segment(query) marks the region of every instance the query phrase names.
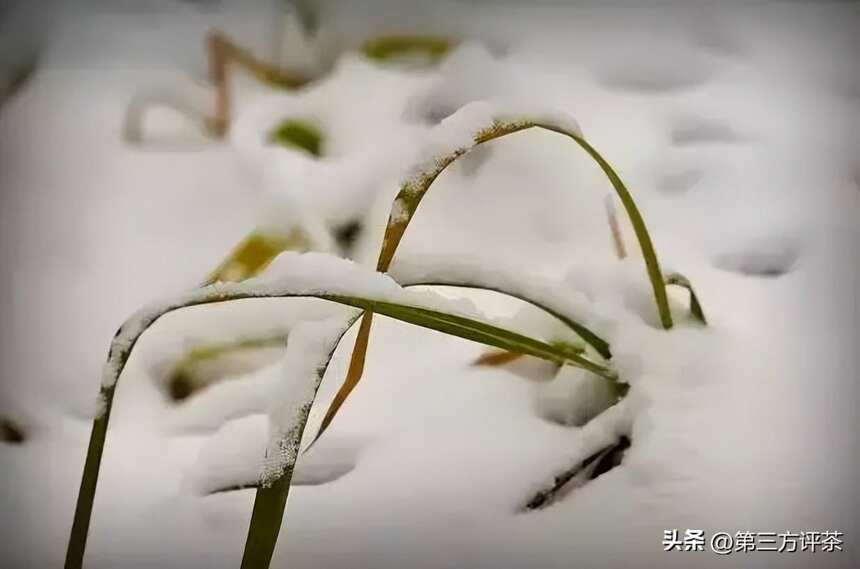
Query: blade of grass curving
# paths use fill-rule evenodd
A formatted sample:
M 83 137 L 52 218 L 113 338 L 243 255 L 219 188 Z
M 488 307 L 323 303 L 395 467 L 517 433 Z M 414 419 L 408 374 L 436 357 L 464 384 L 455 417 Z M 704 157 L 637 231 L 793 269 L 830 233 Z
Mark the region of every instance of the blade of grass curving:
M 618 376 L 608 368 L 581 355 L 578 351 L 563 345 L 553 345 L 477 320 L 428 308 L 400 304 L 385 299 L 333 294 L 303 289 L 291 290 L 283 285 L 275 287 L 250 283 L 220 283 L 197 289 L 142 310 L 120 327 L 111 344 L 100 390 L 100 409 L 94 421 L 82 478 L 65 565 L 67 569 L 79 569 L 82 563 L 111 409 L 118 380 L 140 336 L 161 317 L 171 312 L 188 307 L 259 298 L 317 298 L 363 309 L 365 313 L 374 312 L 405 322 L 501 348 L 587 369 L 616 384 Z
M 629 191 L 609 164 L 582 136 L 574 126 L 564 124 L 565 120 L 535 119 L 526 117 L 502 120 L 495 119 L 492 123 L 474 133 L 472 145 L 455 148 L 445 155 L 436 157 L 431 166 L 421 169 L 403 183 L 393 205 L 383 240 L 383 245 L 376 269 L 387 272 L 397 248 L 423 197 L 440 174 L 456 160 L 481 144 L 528 129 L 537 128 L 564 135 L 576 142 L 598 165 L 607 177 L 623 205 L 633 227 L 646 265 L 648 276 L 651 282 L 657 308 L 664 328 L 671 328 L 672 320 L 658 259 L 644 221 Z
M 670 329 L 673 324 L 664 282 L 655 250 L 643 219 L 631 195 L 620 178 L 609 164 L 582 136 L 576 124 L 566 117 L 545 117 L 539 118 L 520 117 L 502 119 L 494 118 L 483 128 L 476 130 L 470 145 L 453 147 L 448 153 L 434 157 L 429 166 L 422 166 L 408 179 L 401 184 L 401 188 L 394 201 L 384 235 L 376 270 L 383 272 L 388 271 L 398 246 L 424 195 L 439 175 L 456 160 L 481 144 L 528 129 L 537 128 L 557 133 L 572 139 L 595 161 L 607 177 L 623 205 L 637 237 L 652 287 L 659 316 L 664 329 Z M 353 351 L 353 359 L 363 359 L 368 346 L 370 325 L 363 328 L 357 337 Z M 360 380 L 360 373 L 351 379 L 349 387 L 342 388 L 344 399 Z M 329 409 L 330 423 L 337 411 Z M 446 128 L 444 122 L 437 128 Z M 369 320 L 370 314 L 363 317 Z
M 582 355 L 580 349 L 563 343 L 548 343 L 480 321 L 458 315 L 421 307 L 411 306 L 380 300 L 333 295 L 327 295 L 322 298 L 400 320 L 400 321 L 442 332 L 484 344 L 560 363 L 570 364 L 585 369 L 610 380 L 616 379 L 616 375 L 605 366 Z
M 667 285 L 679 286 L 688 290 L 690 297 L 690 314 L 697 320 L 703 324 L 707 325 L 707 320 L 699 300 L 689 280 L 683 275 L 679 273 L 671 273 L 666 275 L 665 280 Z
M 417 279 L 397 279 L 398 283 L 405 287 L 414 286 L 443 286 L 488 291 L 503 294 L 530 304 L 544 311 L 564 324 L 591 346 L 603 357 L 607 359 L 612 358 L 608 343 L 594 332 L 553 306 L 546 300 L 539 300 L 527 291 L 512 290 L 508 288 L 504 289 L 501 286 L 478 281 L 478 279 L 467 279 L 452 275 L 436 274 L 428 277 Z

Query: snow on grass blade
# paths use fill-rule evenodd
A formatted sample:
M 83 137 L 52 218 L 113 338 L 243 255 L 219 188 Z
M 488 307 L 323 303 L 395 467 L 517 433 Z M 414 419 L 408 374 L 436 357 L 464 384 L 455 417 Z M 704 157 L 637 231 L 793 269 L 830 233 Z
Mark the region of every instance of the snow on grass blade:
M 677 273 L 671 273 L 666 275 L 665 280 L 666 284 L 669 285 L 679 286 L 688 290 L 690 297 L 690 313 L 694 318 L 698 320 L 703 324 L 707 324 L 707 320 L 698 298 L 689 280 L 681 274 Z
M 606 359 L 612 358 L 608 342 L 579 322 L 587 317 L 587 308 L 567 291 L 560 291 L 521 271 L 495 269 L 491 270 L 483 269 L 478 262 L 466 258 L 455 260 L 446 258 L 413 260 L 407 262 L 399 261 L 392 266 L 389 273 L 402 286 L 424 285 L 429 286 L 446 286 L 491 291 L 513 297 L 537 307 L 562 322 Z
M 305 252 L 312 248 L 311 240 L 305 231 L 298 226 L 287 233 L 281 234 L 271 229 L 260 229 L 256 230 L 243 239 L 220 265 L 204 281 L 203 286 L 219 282 L 240 282 L 255 276 L 265 269 L 277 255 L 285 251 Z M 176 400 L 184 399 L 195 389 L 194 368 L 201 363 L 236 351 L 259 348 L 286 343 L 284 334 L 267 338 L 245 339 L 227 344 L 200 346 L 193 348 L 183 355 L 168 377 L 167 384 L 172 397 Z
M 564 114 L 540 112 L 536 113 L 522 113 L 483 102 L 469 103 L 440 124 L 435 137 L 430 143 L 432 160 L 415 168 L 412 174 L 404 180 L 392 207 L 385 233 L 377 267 L 381 271 L 387 271 L 402 238 L 422 199 L 438 176 L 457 159 L 481 144 L 531 128 L 548 130 L 568 137 L 578 144 L 602 169 L 616 192 L 632 224 L 644 258 L 663 328 L 671 328 L 672 320 L 664 283 L 655 251 L 643 219 L 629 191 L 606 160 L 585 140 L 575 121 Z
M 482 320 L 480 315 L 467 314 L 461 303 L 426 293 L 415 294 L 405 290 L 387 275 L 365 270 L 350 262 L 323 254 L 286 254 L 277 280 L 256 279 L 240 283 L 218 283 L 191 291 L 143 309 L 121 326 L 111 344 L 102 379 L 99 410 L 94 422 L 83 473 L 66 560 L 66 569 L 81 567 L 112 404 L 117 382 L 140 336 L 165 314 L 188 307 L 258 298 L 317 298 L 363 309 L 365 314 L 375 312 L 406 322 L 501 348 L 583 368 L 617 384 L 617 377 L 608 367 L 582 356 L 577 349 L 533 339 Z M 261 517 L 271 516 L 270 507 L 261 505 Z M 293 451 L 291 447 L 279 447 L 289 457 Z M 267 495 L 275 490 L 265 490 Z
M 492 291 L 516 298 L 540 308 L 566 325 L 597 351 L 604 359 L 612 358 L 608 343 L 575 319 L 569 314 L 583 311 L 568 297 L 560 296 L 547 287 L 520 277 L 515 278 L 501 271 L 483 271 L 476 265 L 465 262 L 456 263 L 446 260 L 441 263 L 437 261 L 424 264 L 416 262 L 394 264 L 390 273 L 401 286 L 447 286 Z M 373 314 L 368 311 L 362 318 L 345 379 L 331 403 L 309 448 L 318 440 L 327 429 L 344 403 L 361 379 L 369 340 L 369 335 Z M 479 358 L 475 365 L 500 365 L 521 357 L 523 353 L 511 351 L 508 356 L 493 355 L 487 359 Z
M 549 343 L 538 340 L 489 324 L 468 318 L 435 310 L 357 297 L 324 296 L 329 300 L 348 305 L 363 308 L 367 311 L 391 317 L 398 320 L 510 351 L 583 368 L 609 380 L 616 380 L 616 375 L 605 366 L 582 355 L 579 349 L 560 343 Z
M 536 112 L 524 112 L 520 109 L 498 107 L 487 102 L 479 101 L 468 104 L 442 122 L 437 128 L 428 145 L 429 161 L 416 166 L 408 177 L 402 181 L 400 190 L 394 201 L 384 235 L 376 270 L 388 271 L 400 242 L 424 195 L 438 176 L 455 161 L 481 144 L 528 129 L 537 128 L 555 132 L 573 140 L 594 160 L 606 175 L 623 205 L 633 227 L 646 265 L 661 323 L 665 329 L 671 328 L 673 324 L 664 282 L 657 257 L 643 218 L 627 188 L 606 160 L 584 139 L 576 121 L 565 114 L 540 110 Z M 351 363 L 363 361 L 368 344 L 372 315 L 367 312 L 356 340 Z M 362 366 L 356 366 L 357 374 L 349 376 L 335 399 L 339 406 L 360 379 Z M 338 408 L 331 407 L 326 415 L 326 426 L 333 420 Z
M 295 330 L 285 360 L 288 374 L 298 381 L 298 385 L 285 385 L 285 389 L 292 389 L 295 393 L 287 393 L 281 409 L 277 410 L 272 417 L 274 435 L 267 451 L 266 460 L 257 490 L 241 565 L 242 569 L 260 569 L 269 567 L 278 539 L 300 444 L 313 401 L 336 348 L 342 337 L 358 317 L 354 314 L 344 322 L 338 322 L 333 326 L 323 323 L 305 324 L 305 331 L 301 326 Z

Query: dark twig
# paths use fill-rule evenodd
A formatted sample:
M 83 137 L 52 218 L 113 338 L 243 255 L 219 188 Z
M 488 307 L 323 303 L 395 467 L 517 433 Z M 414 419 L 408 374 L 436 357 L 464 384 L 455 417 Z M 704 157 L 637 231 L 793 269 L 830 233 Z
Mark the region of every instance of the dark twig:
M 630 439 L 623 435 L 618 441 L 594 453 L 576 465 L 556 476 L 552 485 L 536 493 L 525 505 L 525 510 L 534 510 L 539 509 L 551 503 L 570 483 L 575 482 L 577 487 L 600 476 L 620 464 L 623 453 L 630 445 Z

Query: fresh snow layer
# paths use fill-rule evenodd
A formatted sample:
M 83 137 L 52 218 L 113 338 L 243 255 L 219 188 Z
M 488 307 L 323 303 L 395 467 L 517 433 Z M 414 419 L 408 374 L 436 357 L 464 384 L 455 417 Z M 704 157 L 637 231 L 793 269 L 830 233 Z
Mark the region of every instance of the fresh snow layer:
M 612 365 L 632 387 L 625 401 L 578 427 L 607 404 L 588 376 L 525 358 L 501 369 L 473 366 L 482 346 L 376 317 L 363 378 L 324 437 L 299 460 L 273 567 L 477 569 L 660 567 L 857 567 L 857 345 L 858 139 L 857 4 L 832 2 L 662 3 L 656 6 L 470 4 L 326 2 L 319 46 L 354 45 L 380 30 L 470 37 L 434 70 L 381 66 L 349 54 L 334 60 L 329 74 L 304 90 L 284 96 L 237 77 L 233 129 L 224 144 L 202 140 L 194 123 L 160 107 L 148 112 L 143 144 L 127 145 L 121 139 L 127 105 L 142 93 L 175 89 L 203 112 L 212 101 L 194 92 L 205 73 L 202 39 L 209 26 L 220 26 L 263 58 L 274 54 L 281 19 L 269 11 L 281 2 L 225 0 L 218 9 L 162 0 L 146 8 L 96 9 L 57 17 L 31 81 L 0 108 L 0 291 L 0 413 L 26 430 L 25 445 L 0 444 L 2 526 L 4 567 L 52 567 L 63 562 L 103 359 L 118 324 L 145 303 L 191 289 L 253 228 L 299 224 L 324 238 L 346 222 L 362 222 L 352 256 L 361 266 L 374 265 L 397 186 L 411 165 L 469 140 L 494 115 L 483 101 L 506 101 L 529 114 L 550 109 L 578 118 L 589 141 L 614 165 L 638 202 L 664 265 L 687 275 L 699 293 L 711 325 L 705 329 L 685 317 L 686 293 L 669 291 L 678 324 L 670 334 L 661 330 L 631 229 L 619 215 L 630 259 L 616 262 L 603 199 L 612 191 L 600 170 L 570 140 L 536 128 L 474 149 L 441 173 L 402 240 L 389 279 L 326 257 L 284 255 L 256 284 L 289 277 L 294 286 L 359 286 L 383 295 L 405 295 L 393 281 L 433 270 L 494 281 L 573 310 L 612 345 Z M 254 496 L 251 490 L 205 494 L 258 475 L 269 440 L 268 414 L 294 394 L 282 361 L 237 378 L 223 378 L 180 405 L 164 396 L 165 373 L 190 347 L 323 322 L 355 312 L 322 300 L 253 300 L 172 312 L 141 337 L 117 390 L 88 544 L 87 568 L 238 567 Z M 663 553 L 663 529 L 726 531 L 838 530 L 846 533 L 843 553 Z M 621 466 L 538 513 L 519 513 L 526 500 L 558 474 L 624 431 L 634 440 Z M 554 338 L 566 330 L 539 310 L 493 294 L 442 288 L 419 298 L 486 315 L 539 337 Z M 308 118 L 325 132 L 324 156 L 317 160 L 265 144 L 267 132 L 284 118 Z M 346 372 L 355 329 L 337 349 L 304 433 L 311 437 Z

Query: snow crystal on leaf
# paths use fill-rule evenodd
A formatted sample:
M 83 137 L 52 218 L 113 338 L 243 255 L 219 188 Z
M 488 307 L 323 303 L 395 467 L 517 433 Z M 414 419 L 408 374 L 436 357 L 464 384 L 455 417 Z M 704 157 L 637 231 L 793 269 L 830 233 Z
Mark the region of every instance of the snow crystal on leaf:
M 324 370 L 341 336 L 352 320 L 336 319 L 301 324 L 292 331 L 285 356 L 281 363 L 283 376 L 272 399 L 279 403 L 270 410 L 271 433 L 266 455 L 259 478 L 264 485 L 269 485 L 295 464 L 302 435 L 309 411 L 321 381 Z

